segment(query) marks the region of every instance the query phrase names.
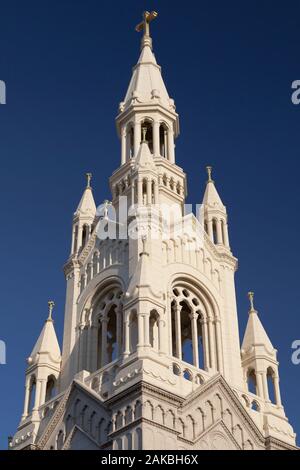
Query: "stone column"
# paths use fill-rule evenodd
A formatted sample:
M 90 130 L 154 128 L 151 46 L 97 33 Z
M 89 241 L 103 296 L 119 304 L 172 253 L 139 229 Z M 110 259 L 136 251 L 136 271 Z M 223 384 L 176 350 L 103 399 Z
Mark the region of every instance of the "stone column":
M 142 204 L 143 204 L 143 181 L 140 179 L 138 179 L 138 201 L 137 201 L 139 205 Z
M 27 417 L 28 413 L 29 402 L 30 394 L 30 385 L 31 377 L 29 376 L 30 377 L 26 377 L 25 388 L 25 392 L 24 407 L 23 412 L 22 419 L 24 419 Z
M 35 399 L 34 403 L 33 410 L 37 410 L 39 408 L 40 402 L 41 384 L 41 380 L 37 380 L 36 383 Z
M 165 350 L 163 340 L 163 330 L 164 322 L 160 317 L 158 320 L 158 347 L 159 353 L 165 354 Z
M 134 125 L 134 157 L 136 157 L 139 150 L 140 145 L 141 141 L 141 126 L 140 122 L 136 122 Z
M 126 162 L 126 130 L 125 126 L 123 126 L 121 132 L 121 165 L 125 164 Z
M 150 331 L 149 332 L 150 324 L 150 315 L 148 314 L 143 314 L 144 320 L 144 345 L 148 347 L 150 346 L 150 339 L 149 335 Z
M 229 241 L 228 230 L 228 226 L 227 222 L 224 222 L 223 226 L 224 232 L 224 245 L 227 247 L 229 247 Z
M 202 339 L 203 343 L 204 363 L 204 369 L 208 371 L 208 370 L 210 367 L 210 362 L 209 349 L 208 345 L 209 343 L 208 338 L 208 334 L 207 321 L 203 319 L 201 322 L 202 326 Z
M 168 159 L 170 162 L 171 163 L 175 163 L 175 158 L 174 141 L 174 134 L 172 129 L 169 129 L 168 132 Z
M 151 178 L 148 178 L 147 181 L 147 204 L 151 204 L 152 202 L 152 189 Z
M 264 392 L 264 397 L 266 401 L 270 401 L 268 389 L 267 376 L 266 372 L 263 372 L 262 375 L 263 388 Z
M 155 203 L 155 204 L 159 204 L 159 190 L 158 181 L 155 181 L 154 186 Z
M 101 359 L 102 357 L 102 362 L 101 367 L 104 367 L 107 363 L 107 326 L 108 320 L 106 317 L 102 317 L 101 321 L 102 331 L 102 345 L 101 343 L 102 350 Z
M 218 369 L 221 374 L 223 373 L 223 363 L 222 350 L 221 346 L 222 344 L 221 327 L 220 323 L 221 323 L 219 318 L 217 318 L 215 322 L 216 332 L 216 349 L 217 355 Z
M 216 222 L 217 234 L 217 243 L 219 244 L 223 244 L 224 242 L 222 234 L 221 223 L 221 222 L 218 218 Z
M 176 357 L 181 360 L 182 358 L 181 338 L 181 308 L 180 306 L 176 304 L 175 309 L 175 320 L 176 340 Z
M 199 368 L 199 362 L 198 343 L 198 339 L 197 322 L 198 314 L 194 313 L 190 314 L 192 315 L 189 315 L 191 322 L 192 338 L 193 358 L 193 365 L 198 368 Z
M 278 406 L 282 406 L 280 390 L 279 383 L 279 377 L 278 375 L 274 375 L 274 392 L 276 404 Z
M 263 373 L 261 372 L 257 372 L 256 375 L 256 393 L 259 397 L 264 398 L 265 394 L 264 392 L 263 379 Z
M 208 322 L 208 334 L 209 340 L 210 360 L 210 365 L 212 369 L 216 369 L 215 354 L 215 340 L 214 327 L 213 323 L 211 319 L 209 319 Z
M 129 323 L 129 318 L 130 312 L 126 312 L 126 317 L 124 323 L 124 341 L 125 347 L 123 355 L 125 359 L 130 353 L 130 346 L 129 342 L 130 338 Z
M 207 224 L 208 231 L 208 235 L 210 239 L 213 243 L 214 240 L 213 239 L 213 226 L 212 219 L 208 219 Z
M 160 154 L 159 130 L 159 123 L 158 121 L 154 121 L 153 128 L 153 153 L 155 157 L 158 157 Z
M 138 329 L 138 338 L 137 347 L 139 348 L 143 346 L 144 346 L 144 319 L 142 314 L 141 313 L 137 313 Z
M 122 308 L 120 305 L 116 310 L 116 319 L 117 323 L 116 325 L 117 335 L 117 339 L 118 357 L 120 357 L 122 352 L 122 333 L 123 319 L 122 312 L 123 314 Z
M 40 406 L 44 404 L 46 399 L 46 391 L 47 383 L 47 379 L 43 379 L 45 380 L 41 380 L 41 386 L 40 399 L 39 404 Z

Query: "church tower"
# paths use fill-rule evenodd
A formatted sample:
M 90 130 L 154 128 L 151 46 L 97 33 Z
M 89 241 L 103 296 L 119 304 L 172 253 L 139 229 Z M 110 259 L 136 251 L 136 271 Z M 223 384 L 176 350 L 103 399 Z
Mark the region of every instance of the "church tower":
M 176 163 L 176 140 L 179 135 L 179 120 L 174 101 L 169 95 L 153 52 L 149 25 L 157 16 L 156 12 L 146 12 L 136 30 L 142 32 L 141 51 L 124 99 L 120 104 L 116 122 L 117 133 L 120 140 L 120 165 L 110 177 L 111 198 L 96 208 L 91 185 L 91 174 L 87 173 L 87 184 L 73 219 L 70 256 L 65 265 L 66 297 L 62 356 L 56 339 L 52 317 L 52 304 L 47 322 L 28 362 L 24 411 L 17 431 L 10 445 L 14 449 L 164 449 L 192 450 L 221 449 L 247 450 L 256 449 L 295 449 L 295 435 L 285 413 L 280 396 L 277 354 L 262 325 L 253 304 L 253 293 L 249 294 L 250 312 L 242 348 L 240 342 L 234 280 L 237 264 L 230 245 L 227 211 L 213 180 L 211 167 L 207 167 L 208 176 L 201 208 L 197 216 L 184 210 L 187 191 L 186 174 Z M 36 388 L 36 396 L 32 409 L 29 405 L 33 384 Z

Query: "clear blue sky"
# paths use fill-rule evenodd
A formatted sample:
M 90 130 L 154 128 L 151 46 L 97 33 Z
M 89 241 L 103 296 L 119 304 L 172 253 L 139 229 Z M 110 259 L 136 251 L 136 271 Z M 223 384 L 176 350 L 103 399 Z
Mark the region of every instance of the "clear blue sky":
M 206 177 L 204 167 L 213 164 L 215 181 L 228 210 L 231 246 L 239 261 L 236 283 L 241 333 L 243 334 L 248 311 L 247 290 L 254 289 L 256 307 L 275 347 L 279 350 L 281 389 L 286 411 L 296 430 L 300 431 L 299 389 L 300 367 L 291 364 L 291 342 L 300 338 L 299 306 L 300 302 L 299 275 L 299 138 L 300 108 L 291 104 L 291 82 L 300 78 L 299 51 L 300 2 L 241 1 L 127 1 L 101 2 L 96 0 L 20 1 L 1 2 L 0 55 L 0 78 L 7 84 L 7 105 L 0 106 L 1 206 L 1 311 L 0 338 L 7 342 L 7 366 L 0 366 L 0 446 L 5 448 L 7 435 L 14 433 L 23 409 L 25 358 L 29 355 L 46 318 L 48 298 L 56 300 L 55 323 L 60 339 L 62 335 L 65 288 L 62 266 L 69 254 L 72 214 L 81 196 L 85 171 L 92 171 L 94 192 L 98 203 L 109 197 L 108 178 L 120 161 L 120 151 L 114 123 L 119 101 L 123 99 L 133 66 L 138 59 L 140 38 L 134 29 L 144 9 L 157 9 L 159 16 L 152 28 L 155 53 L 171 96 L 175 99 L 181 122 L 181 132 L 176 149 L 177 162 L 188 174 L 189 203 L 201 202 Z

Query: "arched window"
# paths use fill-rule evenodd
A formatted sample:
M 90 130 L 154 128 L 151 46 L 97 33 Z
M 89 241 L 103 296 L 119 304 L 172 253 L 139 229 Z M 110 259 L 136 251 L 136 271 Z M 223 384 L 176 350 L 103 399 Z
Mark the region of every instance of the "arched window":
M 132 450 L 132 437 L 131 433 L 126 433 L 126 434 L 124 438 L 124 449 L 127 450 Z
M 274 378 L 275 374 L 273 369 L 270 366 L 267 370 L 267 378 L 268 392 L 269 398 L 272 403 L 276 403 L 275 390 L 274 384 L 275 380 Z
M 112 362 L 113 360 L 117 358 L 117 341 L 116 320 L 116 314 L 115 310 L 116 306 L 113 305 L 110 309 L 107 315 L 108 320 L 107 329 L 107 357 L 108 363 Z
M 150 343 L 152 348 L 158 351 L 159 347 L 158 327 L 158 321 L 159 317 L 158 313 L 154 310 L 150 312 L 149 323 L 149 331 Z
M 186 301 L 181 302 L 182 307 L 180 316 L 181 320 L 181 333 L 182 355 L 182 360 L 188 363 L 193 364 L 193 348 L 192 337 L 191 322 L 190 318 L 191 310 Z
M 142 430 L 140 428 L 136 428 L 135 433 L 135 446 L 134 446 L 136 450 L 141 450 L 142 448 Z
M 216 244 L 218 243 L 217 226 L 217 220 L 215 219 L 214 218 L 212 222 L 213 238 L 213 243 Z
M 89 227 L 86 223 L 83 227 L 82 232 L 82 247 L 84 247 L 88 239 L 89 235 Z
M 62 430 L 60 430 L 57 436 L 57 450 L 61 450 L 63 448 L 64 440 L 64 434 Z
M 198 344 L 198 356 L 199 368 L 201 369 L 205 369 L 204 354 L 203 336 L 202 323 L 202 316 L 200 312 L 198 315 L 197 324 Z
M 221 220 L 221 229 L 222 239 L 222 243 L 225 244 L 226 237 L 225 234 L 225 225 L 224 220 Z
M 46 393 L 45 402 L 46 402 L 52 399 L 56 394 L 56 380 L 54 376 L 49 376 L 47 382 L 46 389 Z
M 143 179 L 142 188 L 142 201 L 145 206 L 147 203 L 147 180 L 145 179 Z
M 257 387 L 256 374 L 254 369 L 249 369 L 247 375 L 247 381 L 249 393 L 250 392 L 254 394 L 257 395 Z
M 28 413 L 31 413 L 35 403 L 36 389 L 36 380 L 35 376 L 32 376 L 30 380 L 29 393 L 28 409 Z
M 215 364 L 212 360 L 216 357 L 219 340 L 214 320 L 214 310 L 209 298 L 206 299 L 205 304 L 202 300 L 202 293 L 190 288 L 186 285 L 176 285 L 173 289 L 173 299 L 171 303 L 172 355 L 180 359 L 204 370 L 210 367 L 219 367 L 219 364 Z
M 129 124 L 127 128 L 126 137 L 126 159 L 127 161 L 132 158 L 134 157 L 134 132 L 133 125 L 131 124 Z
M 76 225 L 74 229 L 74 237 L 73 252 L 75 253 L 77 252 L 78 244 L 78 225 Z
M 138 340 L 138 330 L 137 319 L 137 315 L 135 311 L 133 311 L 130 316 L 129 323 L 129 341 L 130 353 L 132 353 L 136 351 L 137 344 Z
M 151 153 L 153 153 L 153 131 L 152 122 L 148 120 L 146 120 L 142 123 L 141 128 L 143 132 L 143 128 L 146 128 L 146 135 L 145 137 L 149 147 Z M 142 139 L 142 133 L 141 135 L 141 141 Z
M 167 127 L 165 124 L 161 124 L 159 128 L 159 141 L 160 155 L 165 158 L 167 158 Z

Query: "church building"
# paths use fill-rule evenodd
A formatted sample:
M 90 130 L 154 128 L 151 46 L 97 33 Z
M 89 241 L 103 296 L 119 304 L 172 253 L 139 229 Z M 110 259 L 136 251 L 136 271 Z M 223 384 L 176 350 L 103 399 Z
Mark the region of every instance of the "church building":
M 216 188 L 211 167 L 207 167 L 208 175 L 202 203 L 196 214 L 186 212 L 184 206 L 187 193 L 186 173 L 176 163 L 175 141 L 179 136 L 179 119 L 174 100 L 169 95 L 153 52 L 149 26 L 158 13 L 145 11 L 142 22 L 135 28 L 142 33 L 141 51 L 125 96 L 119 107 L 116 124 L 120 145 L 120 164 L 110 177 L 111 200 L 99 205 L 95 203 L 90 173 L 82 196 L 73 218 L 70 255 L 64 267 L 66 282 L 66 296 L 63 344 L 59 346 L 54 327 L 54 302 L 50 301 L 47 319 L 27 362 L 23 413 L 17 430 L 10 443 L 10 449 L 69 450 L 131 449 L 214 450 L 277 450 L 296 449 L 295 435 L 286 415 L 281 399 L 277 353 L 262 324 L 254 304 L 254 294 L 249 292 L 249 316 L 244 338 L 240 342 L 235 287 L 237 263 L 230 244 L 227 210 Z

